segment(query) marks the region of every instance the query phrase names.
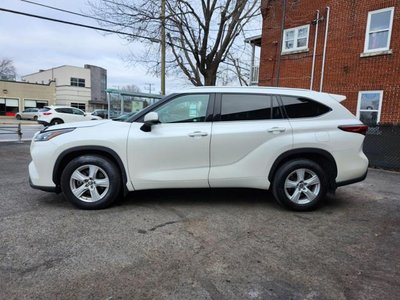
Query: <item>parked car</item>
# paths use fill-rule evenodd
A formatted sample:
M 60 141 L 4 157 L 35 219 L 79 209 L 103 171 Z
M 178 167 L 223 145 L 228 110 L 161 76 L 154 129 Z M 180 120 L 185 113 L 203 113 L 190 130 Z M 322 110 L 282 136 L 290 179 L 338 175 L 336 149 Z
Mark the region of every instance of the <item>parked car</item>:
M 28 120 L 32 120 L 36 121 L 38 118 L 39 112 L 39 108 L 27 108 L 21 112 L 17 112 L 16 115 L 16 119 L 19 120 L 24 119 Z
M 98 109 L 99 110 L 95 110 L 90 114 L 93 116 L 99 117 L 103 119 L 108 119 L 108 110 L 104 110 Z M 113 119 L 121 116 L 121 113 L 119 111 L 111 110 L 110 113 L 110 119 Z
M 126 113 L 121 115 L 118 117 L 111 119 L 114 121 L 125 121 L 129 118 L 136 114 L 138 112 L 129 112 L 131 113 Z
M 79 109 L 71 107 L 65 106 L 47 106 L 39 111 L 39 115 L 37 119 L 38 123 L 42 124 L 46 126 L 72 122 L 86 121 L 91 120 L 99 120 L 102 118 L 95 116 L 90 115 L 92 114 L 87 114 L 83 111 Z
M 99 117 L 103 119 L 107 119 L 108 113 L 108 111 L 107 110 L 97 109 L 98 110 L 94 110 L 91 114 L 93 116 Z
M 62 192 L 76 206 L 86 209 L 99 209 L 111 205 L 121 193 L 137 190 L 171 188 L 251 188 L 271 190 L 279 203 L 291 209 L 302 211 L 316 208 L 323 200 L 328 191 L 334 191 L 337 187 L 361 181 L 367 176 L 368 160 L 361 149 L 368 126 L 364 125 L 341 104 L 344 96 L 297 89 L 250 87 L 246 88 L 204 87 L 187 90 L 181 93 L 171 95 L 122 122 L 114 122 L 109 120 L 64 124 L 42 130 L 35 135 L 31 147 L 32 161 L 29 166 L 30 179 L 32 187 L 48 191 Z

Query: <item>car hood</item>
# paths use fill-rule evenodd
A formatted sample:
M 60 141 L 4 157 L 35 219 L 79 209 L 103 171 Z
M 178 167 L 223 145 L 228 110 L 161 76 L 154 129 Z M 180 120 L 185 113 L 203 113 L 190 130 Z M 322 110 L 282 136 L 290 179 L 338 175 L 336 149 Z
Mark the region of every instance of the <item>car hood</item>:
M 69 123 L 65 123 L 57 125 L 45 127 L 44 131 L 55 130 L 71 128 L 76 128 L 93 127 L 101 125 L 106 123 L 113 122 L 112 120 L 92 120 L 88 121 L 74 122 Z

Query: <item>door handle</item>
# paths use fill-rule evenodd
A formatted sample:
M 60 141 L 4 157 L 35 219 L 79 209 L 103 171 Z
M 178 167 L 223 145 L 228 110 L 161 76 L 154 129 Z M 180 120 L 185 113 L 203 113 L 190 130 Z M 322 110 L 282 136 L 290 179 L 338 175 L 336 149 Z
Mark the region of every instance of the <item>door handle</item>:
M 286 128 L 282 127 L 273 127 L 267 130 L 268 132 L 277 134 L 278 133 L 285 132 L 286 130 Z
M 199 131 L 196 131 L 191 133 L 187 136 L 192 137 L 204 137 L 208 135 L 208 133 Z

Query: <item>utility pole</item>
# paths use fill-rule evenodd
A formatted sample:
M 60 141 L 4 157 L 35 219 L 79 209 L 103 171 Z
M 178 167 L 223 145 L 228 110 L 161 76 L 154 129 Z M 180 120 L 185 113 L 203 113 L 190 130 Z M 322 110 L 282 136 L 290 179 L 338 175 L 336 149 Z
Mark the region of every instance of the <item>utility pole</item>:
M 165 12 L 166 0 L 161 0 L 161 94 L 165 96 L 165 83 L 166 63 L 166 44 L 165 23 Z
M 148 85 L 149 89 L 149 94 L 153 93 L 152 92 L 152 85 L 154 84 L 150 83 L 145 83 L 145 85 Z

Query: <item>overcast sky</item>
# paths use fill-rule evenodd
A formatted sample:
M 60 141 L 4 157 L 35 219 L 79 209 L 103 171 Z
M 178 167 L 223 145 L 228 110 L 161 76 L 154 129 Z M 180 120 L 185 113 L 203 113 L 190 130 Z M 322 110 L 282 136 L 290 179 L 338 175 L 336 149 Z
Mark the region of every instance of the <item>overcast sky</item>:
M 130 66 L 124 60 L 128 55 L 130 51 L 141 51 L 141 44 L 127 45 L 127 42 L 115 35 L 105 35 L 93 30 L 8 13 L 0 11 L 0 59 L 9 58 L 13 60 L 19 77 L 28 74 L 36 72 L 40 69 L 47 69 L 62 65 L 82 66 L 86 64 L 97 65 L 108 70 L 108 88 L 115 88 L 130 84 L 135 84 L 143 91 L 148 91 L 148 83 L 153 84 L 153 92 L 158 93 L 160 89 L 159 78 L 147 74 L 146 68 L 140 65 Z M 80 17 L 37 6 L 17 0 L 0 0 L 0 7 L 79 23 L 83 23 L 94 26 L 98 26 L 95 20 Z M 87 0 L 31 0 L 36 2 L 64 9 L 82 13 L 88 11 Z M 173 78 L 167 78 L 167 94 L 189 85 L 186 81 Z
M 108 75 L 108 88 L 117 88 L 132 84 L 137 85 L 144 93 L 149 91 L 149 83 L 153 85 L 152 93 L 160 93 L 160 79 L 147 73 L 146 67 L 139 64 L 127 63 L 126 60 L 130 53 L 139 54 L 144 50 L 140 43 L 131 44 L 114 34 L 105 34 L 98 31 L 24 16 L 0 11 L 0 59 L 5 58 L 12 59 L 17 70 L 18 77 L 36 72 L 40 69 L 47 69 L 63 65 L 82 66 L 88 64 L 96 65 L 107 69 Z M 0 0 L 0 7 L 4 8 L 58 19 L 100 27 L 95 20 L 82 17 L 38 6 L 18 0 Z M 89 15 L 90 8 L 85 0 L 30 0 L 34 2 Z M 167 94 L 191 85 L 182 74 L 181 78 L 166 77 L 166 90 Z M 246 35 L 255 35 L 260 34 L 261 17 L 254 21 L 254 29 L 250 29 Z

